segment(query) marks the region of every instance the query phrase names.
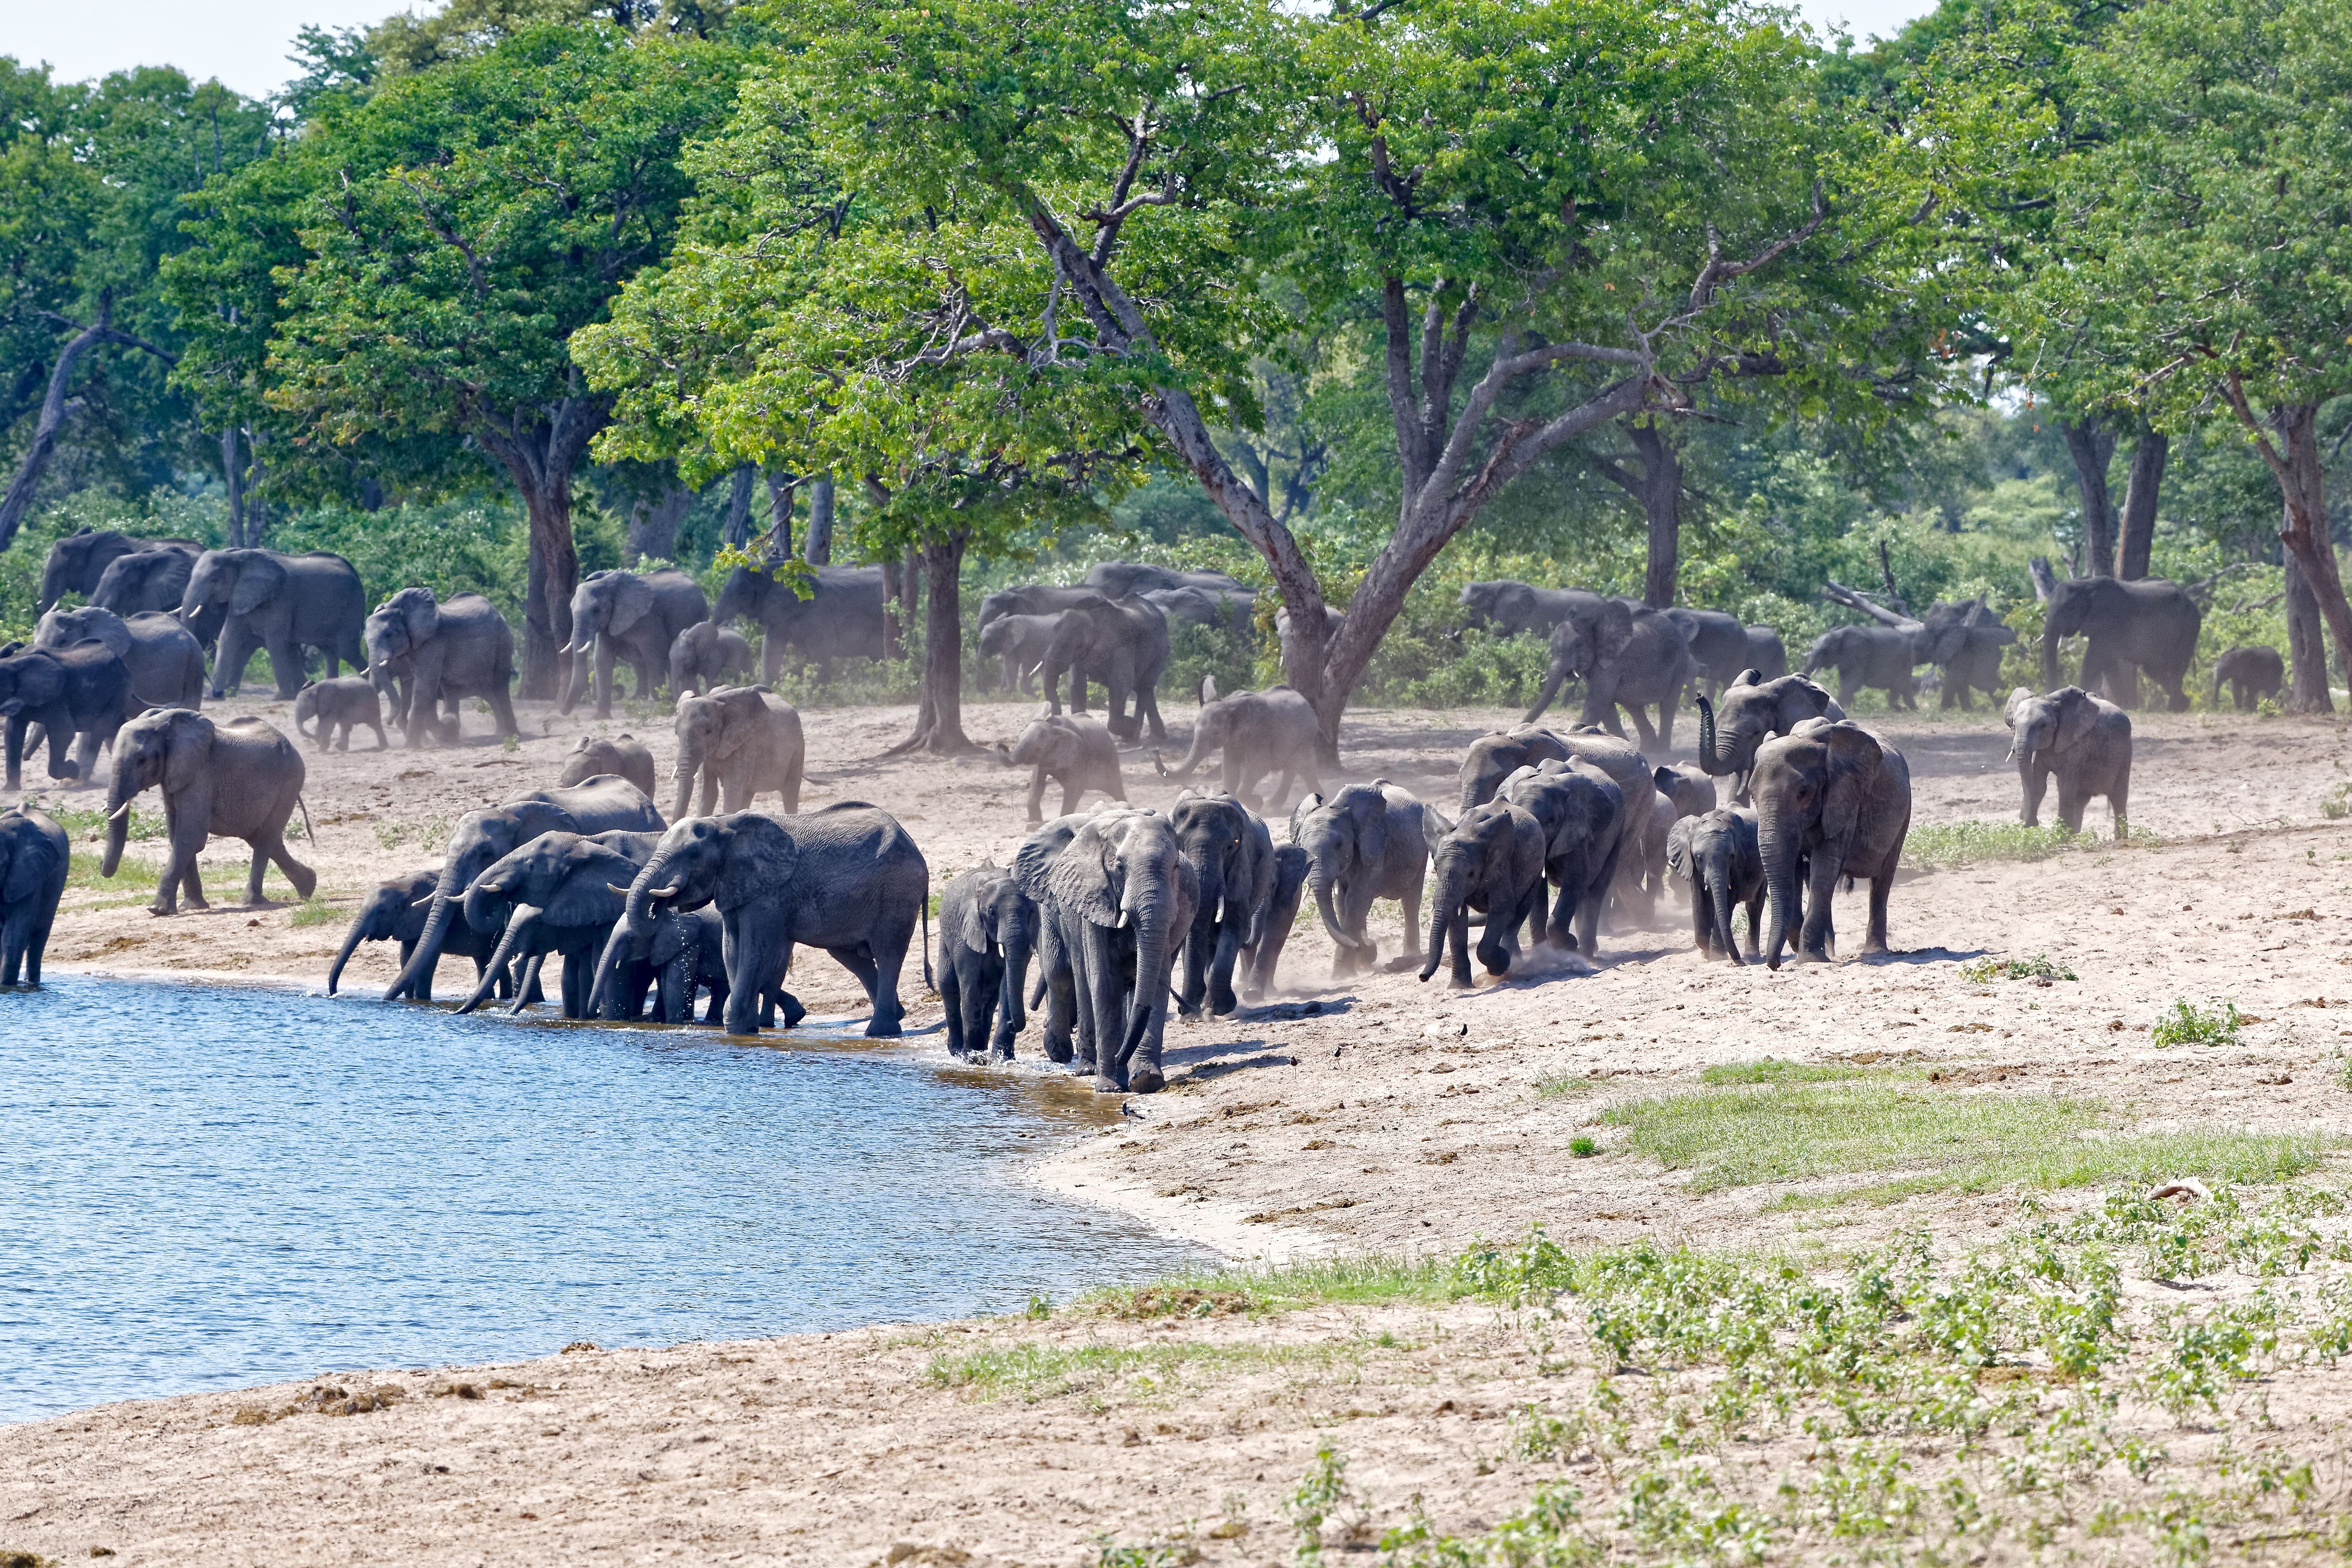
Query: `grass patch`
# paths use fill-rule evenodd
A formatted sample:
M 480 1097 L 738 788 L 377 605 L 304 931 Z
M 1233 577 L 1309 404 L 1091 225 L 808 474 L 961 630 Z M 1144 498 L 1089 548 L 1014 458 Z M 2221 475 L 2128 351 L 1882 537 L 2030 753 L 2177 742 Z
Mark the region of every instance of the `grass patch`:
M 341 922 L 344 912 L 331 906 L 320 899 L 314 898 L 304 902 L 290 914 L 289 922 L 291 927 L 301 928 Z
M 126 856 L 120 862 L 115 875 L 110 879 L 101 874 L 102 854 L 75 851 L 69 854 L 68 887 L 81 889 L 153 889 L 159 880 L 160 868 L 152 863 Z
M 101 807 L 69 807 L 32 801 L 54 819 L 74 841 L 101 842 L 107 834 L 106 811 Z M 134 805 L 128 818 L 127 838 L 132 842 L 163 838 L 167 830 L 163 814 L 147 812 Z
M 1450 1299 L 1450 1263 L 1426 1257 L 1373 1254 L 1219 1271 L 1186 1271 L 1135 1285 L 1108 1288 L 1085 1293 L 1076 1305 L 1125 1318 L 1210 1317 L 1282 1310 L 1318 1305 L 1364 1305 L 1403 1302 L 1439 1303 Z
M 1213 1345 L 1198 1341 L 1134 1346 L 1018 1344 L 934 1356 L 925 1369 L 925 1378 L 936 1386 L 958 1390 L 982 1400 L 1016 1396 L 1031 1403 L 1071 1394 L 1103 1391 L 1117 1384 L 1126 1396 L 1148 1398 L 1175 1390 L 1191 1373 L 1248 1370 L 1276 1364 L 1324 1365 L 1360 1353 L 1349 1342 L 1328 1342 L 1308 1345 Z
M 1605 1077 L 1597 1078 L 1579 1073 L 1548 1072 L 1538 1075 L 1533 1082 L 1538 1098 L 1576 1097 L 1590 1093 L 1602 1087 L 1607 1081 Z
M 2150 1040 L 2158 1047 L 2183 1045 L 2229 1046 L 2237 1044 L 2239 1030 L 2245 1021 L 2230 1000 L 2217 1000 L 2210 1008 L 2200 1009 L 2184 999 L 2176 999 L 2172 1011 L 2153 1027 Z
M 1701 1082 L 1710 1086 L 1797 1084 L 1847 1080 L 1870 1076 L 1868 1068 L 1840 1063 L 1803 1063 L 1769 1057 L 1756 1061 L 1716 1064 L 1702 1070 Z
M 2071 968 L 2053 963 L 2043 953 L 2021 959 L 1999 959 L 1988 957 L 1962 966 L 1961 978 L 1973 983 L 1988 983 L 1998 980 L 2051 980 L 2077 981 L 2079 977 Z
M 2092 832 L 2073 834 L 2058 822 L 2033 826 L 2009 820 L 1966 819 L 1953 822 L 1914 823 L 1907 835 L 1901 858 L 1902 866 L 1914 868 L 1948 869 L 1987 860 L 2038 861 L 2074 848 L 2156 847 L 2163 842 L 2155 833 L 2126 825 L 2126 837 L 2119 843 Z

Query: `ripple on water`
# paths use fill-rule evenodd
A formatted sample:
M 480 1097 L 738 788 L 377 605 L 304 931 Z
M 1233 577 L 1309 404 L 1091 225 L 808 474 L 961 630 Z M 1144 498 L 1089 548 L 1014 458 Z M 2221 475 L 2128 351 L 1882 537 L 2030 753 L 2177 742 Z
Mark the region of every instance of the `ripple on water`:
M 1032 1295 L 1178 1264 L 1184 1247 L 1110 1213 L 1072 1205 L 1023 1184 L 1013 1164 L 1117 1110 L 1048 1072 L 956 1069 L 935 1040 L 918 1047 L 836 1041 L 751 1045 L 703 1031 L 525 1023 L 272 990 L 62 977 L 39 993 L 0 993 L 0 1421 L 110 1401 L 308 1376 L 331 1369 L 541 1355 L 571 1341 L 663 1344 L 1012 1310 Z

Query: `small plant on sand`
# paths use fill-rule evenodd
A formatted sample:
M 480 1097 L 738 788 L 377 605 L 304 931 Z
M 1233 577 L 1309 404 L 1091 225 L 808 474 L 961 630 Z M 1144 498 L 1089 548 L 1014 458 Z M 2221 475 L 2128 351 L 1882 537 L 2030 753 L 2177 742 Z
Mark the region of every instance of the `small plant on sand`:
M 1572 1157 L 1582 1159 L 1590 1157 L 1598 1152 L 1598 1145 L 1595 1140 L 1589 1136 L 1580 1135 L 1571 1139 L 1568 1148 Z
M 1095 1568 L 1181 1568 L 1199 1560 L 1199 1550 L 1187 1542 L 1150 1542 L 1139 1545 L 1116 1543 L 1108 1535 L 1097 1537 L 1097 1552 Z
M 2352 779 L 2338 782 L 2321 797 L 2319 808 L 2322 816 L 2332 820 L 2343 818 L 2352 814 Z
M 2176 999 L 2172 1011 L 2152 1028 L 2151 1042 L 2159 1048 L 2178 1045 L 2229 1046 L 2237 1044 L 2239 1030 L 2245 1021 L 2230 999 L 2215 1000 L 2210 1009 L 2201 1009 L 2182 999 Z
M 320 900 L 313 899 L 304 902 L 290 914 L 289 922 L 291 927 L 303 928 L 336 922 L 341 917 L 341 912 Z
M 1289 1498 L 1288 1511 L 1297 1539 L 1297 1561 L 1303 1564 L 1319 1564 L 1323 1560 L 1322 1531 L 1326 1521 L 1349 1508 L 1352 1500 L 1345 1479 L 1347 1461 L 1344 1455 L 1327 1442 L 1318 1445 L 1316 1460 Z
M 2027 958 L 2012 959 L 1984 958 L 1964 966 L 1961 971 L 1962 978 L 1971 983 L 1988 983 L 2000 979 L 2035 981 L 2078 981 L 2078 975 L 2070 968 L 2055 964 L 2044 955 L 2037 953 Z

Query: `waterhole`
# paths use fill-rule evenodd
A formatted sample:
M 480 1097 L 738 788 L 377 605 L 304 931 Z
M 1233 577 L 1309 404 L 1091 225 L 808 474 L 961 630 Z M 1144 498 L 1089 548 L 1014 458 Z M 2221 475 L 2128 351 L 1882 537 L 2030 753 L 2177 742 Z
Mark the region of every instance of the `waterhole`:
M 712 1031 L 535 1023 L 271 990 L 109 981 L 62 975 L 40 992 L 0 993 L 0 1420 L 21 1419 L 103 1402 L 316 1375 L 331 1369 L 463 1363 L 546 1354 L 572 1341 L 655 1345 L 1016 1310 L 1031 1298 L 1181 1263 L 1182 1246 L 1105 1211 L 1068 1205 L 1023 1183 L 1017 1164 L 1117 1118 L 1116 1106 L 1041 1068 L 955 1068 L 938 1040 L 866 1044 L 844 1030 L 731 1041 Z

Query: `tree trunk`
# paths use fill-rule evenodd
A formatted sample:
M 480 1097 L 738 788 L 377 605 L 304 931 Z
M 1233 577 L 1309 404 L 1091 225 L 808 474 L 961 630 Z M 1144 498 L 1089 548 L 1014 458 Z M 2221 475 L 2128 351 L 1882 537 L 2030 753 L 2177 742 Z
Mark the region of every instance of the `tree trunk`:
M 965 531 L 953 531 L 946 539 L 910 552 L 909 573 L 919 560 L 929 589 L 929 612 L 925 626 L 921 690 L 914 731 L 886 754 L 897 755 L 919 749 L 936 754 L 960 754 L 975 749 L 961 727 L 961 690 L 962 647 L 960 595 L 961 572 L 969 535 Z
M 245 514 L 242 466 L 239 457 L 239 440 L 237 427 L 233 425 L 222 433 L 221 450 L 227 514 L 227 538 L 230 548 L 245 548 Z
M 896 556 L 884 558 L 880 564 L 883 581 L 885 627 L 885 657 L 888 658 L 897 652 L 900 645 L 902 589 L 900 567 Z
M 673 560 L 677 531 L 695 499 L 695 493 L 675 479 L 656 500 L 639 500 L 632 503 L 627 530 L 627 551 L 635 560 Z
M 2160 488 L 2168 458 L 2168 436 L 2148 427 L 2142 432 L 2134 448 L 2121 517 L 2120 550 L 2116 575 L 2126 580 L 2143 579 L 2147 575 Z
M 751 496 L 756 469 L 755 465 L 745 463 L 738 466 L 732 472 L 729 499 L 722 529 L 722 544 L 740 549 L 748 542 Z
M 66 416 L 79 407 L 79 400 L 68 400 L 65 395 L 77 362 L 90 349 L 103 343 L 137 348 L 152 354 L 169 364 L 177 364 L 177 356 L 111 326 L 111 293 L 102 294 L 97 321 L 78 331 L 63 349 L 54 367 L 33 436 L 16 477 L 0 501 L 0 552 L 11 544 L 29 507 L 54 449 L 56 438 Z
M 1643 601 L 1656 610 L 1670 607 L 1675 601 L 1679 535 L 1679 502 L 1682 490 L 1682 473 L 1679 458 L 1670 439 L 1654 420 L 1633 425 L 1629 433 L 1643 467 L 1638 495 L 1646 517 L 1648 553 Z
M 2116 521 L 2106 476 L 2116 441 L 2116 433 L 2092 416 L 2077 421 L 2060 421 L 2060 426 L 2075 468 L 2082 507 L 2084 559 L 2083 576 L 2110 576 L 2114 575 Z
M 248 457 L 245 481 L 246 501 L 245 538 L 248 548 L 262 548 L 269 524 L 269 512 L 264 483 L 265 470 L 261 449 L 264 437 L 247 426 L 244 431 Z
M 2317 598 L 2294 553 L 2284 552 L 2290 677 L 2285 706 L 2289 711 L 2302 713 L 2330 711 L 2331 707 L 2326 655 L 2325 631 Z
M 2324 463 L 2315 437 L 2316 403 L 2284 405 L 2273 411 L 2271 421 L 2284 446 L 2283 461 L 2273 465 L 2282 485 L 2285 518 L 2281 538 L 2297 572 L 2288 574 L 2291 631 L 2295 619 L 2295 587 L 2299 577 L 2317 619 L 2324 619 L 2348 669 L 2352 669 L 2352 606 L 2347 606 L 2337 569 L 2326 517 Z M 2295 646 L 2290 697 L 2291 710 L 2304 712 L 2333 711 L 2324 643 L 2312 634 L 2309 647 Z
M 830 564 L 835 517 L 835 485 L 830 471 L 817 475 L 811 484 L 811 509 L 805 532 L 805 559 L 813 567 Z
M 560 649 L 571 640 L 570 600 L 579 580 L 578 559 L 572 529 L 570 477 L 567 471 L 547 485 L 525 489 L 524 498 L 529 521 L 531 567 L 526 606 L 525 648 L 518 695 L 527 699 L 553 700 L 562 680 Z
M 767 479 L 769 493 L 769 542 L 765 554 L 768 562 L 780 562 L 793 554 L 792 521 L 796 490 L 795 481 L 770 475 Z

